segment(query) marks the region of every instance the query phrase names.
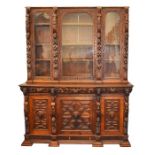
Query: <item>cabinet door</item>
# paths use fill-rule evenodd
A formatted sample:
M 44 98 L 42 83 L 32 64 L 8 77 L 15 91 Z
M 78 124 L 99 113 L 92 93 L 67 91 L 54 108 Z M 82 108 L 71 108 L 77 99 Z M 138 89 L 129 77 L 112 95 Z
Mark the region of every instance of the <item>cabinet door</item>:
M 30 132 L 32 134 L 50 134 L 51 132 L 51 121 L 50 117 L 51 113 L 51 106 L 50 108 L 51 102 L 51 97 L 49 96 L 30 96 L 29 102 L 30 102 Z
M 61 39 L 60 38 L 61 56 L 61 79 L 69 80 L 71 79 L 75 80 L 86 79 L 93 79 L 94 69 L 93 63 L 94 55 L 94 46 L 95 26 L 95 20 L 96 13 L 95 15 L 95 10 L 91 9 L 64 9 L 60 10 L 59 20 Z
M 124 64 L 123 58 L 123 54 L 125 51 L 126 50 L 125 45 L 125 37 L 125 33 L 124 14 L 124 9 L 116 8 L 104 8 L 102 11 L 102 37 L 103 41 L 101 42 L 104 44 L 103 47 L 104 51 L 103 58 L 103 66 L 104 70 L 103 75 L 103 79 L 107 81 L 111 81 L 115 80 L 119 81 L 123 79 L 123 62 Z
M 32 36 L 32 49 L 34 61 L 33 69 L 34 73 L 33 74 L 35 79 L 42 79 L 46 80 L 51 78 L 52 76 L 51 68 L 52 64 L 51 62 L 52 60 L 52 20 L 52 10 L 48 9 L 33 9 L 31 15 L 32 24 L 31 25 L 32 33 L 31 38 Z
M 94 130 L 94 126 L 93 126 L 95 118 L 95 106 L 94 102 L 95 102 L 93 97 L 74 97 L 72 96 L 68 97 L 64 96 L 62 97 L 58 97 L 56 103 L 57 101 L 57 114 L 58 122 L 59 134 L 63 134 L 70 135 L 70 134 L 74 135 L 81 134 L 88 135 L 92 134 Z
M 123 133 L 123 128 L 124 110 L 124 97 L 122 96 L 103 96 L 101 100 L 101 134 L 104 135 L 122 135 Z

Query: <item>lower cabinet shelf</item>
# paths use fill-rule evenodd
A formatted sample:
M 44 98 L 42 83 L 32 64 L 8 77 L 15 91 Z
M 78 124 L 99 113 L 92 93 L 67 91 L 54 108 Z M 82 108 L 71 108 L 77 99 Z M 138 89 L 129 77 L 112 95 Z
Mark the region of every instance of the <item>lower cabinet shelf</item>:
M 47 143 L 51 146 L 58 146 L 65 143 L 70 144 L 91 144 L 95 147 L 103 146 L 105 144 L 120 144 L 120 146 L 130 146 L 128 139 L 127 127 L 128 121 L 128 98 L 129 92 L 124 91 L 124 87 L 121 91 L 119 87 L 120 94 L 117 90 L 108 89 L 113 91 L 106 93 L 102 89 L 99 91 L 95 88 L 89 89 L 88 93 L 84 92 L 79 89 L 78 90 L 82 92 L 81 94 L 77 91 L 72 92 L 72 90 L 70 94 L 64 92 L 68 89 L 62 92 L 61 92 L 53 88 L 40 88 L 40 89 L 28 87 L 24 89 L 28 92 L 24 92 L 25 100 L 24 104 L 25 118 L 25 124 L 26 128 L 25 139 L 21 146 L 30 146 L 34 143 Z

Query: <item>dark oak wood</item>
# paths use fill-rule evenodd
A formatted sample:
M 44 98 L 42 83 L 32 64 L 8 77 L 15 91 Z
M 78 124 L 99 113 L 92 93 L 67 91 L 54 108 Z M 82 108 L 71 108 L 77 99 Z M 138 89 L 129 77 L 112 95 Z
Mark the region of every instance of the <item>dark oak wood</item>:
M 122 147 L 129 147 L 130 143 L 128 139 L 128 126 L 129 96 L 133 86 L 129 83 L 127 78 L 128 46 L 128 8 L 126 7 L 64 7 L 28 7 L 26 10 L 26 26 L 27 48 L 27 71 L 28 75 L 26 83 L 21 84 L 20 87 L 24 95 L 25 136 L 22 146 L 31 146 L 35 143 L 47 143 L 53 147 L 57 147 L 61 144 L 92 144 L 93 147 L 101 147 L 105 144 L 118 144 Z

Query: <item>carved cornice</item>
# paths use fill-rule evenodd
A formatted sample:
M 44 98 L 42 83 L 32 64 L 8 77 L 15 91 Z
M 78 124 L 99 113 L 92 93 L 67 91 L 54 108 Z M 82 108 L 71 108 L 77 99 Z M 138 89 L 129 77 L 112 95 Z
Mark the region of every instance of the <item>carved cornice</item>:
M 32 59 L 31 61 L 32 57 L 31 52 L 31 47 L 30 34 L 31 36 L 30 29 L 30 8 L 26 8 L 26 38 L 27 44 L 26 42 L 27 46 L 27 66 L 28 78 L 27 76 L 28 80 L 32 79 Z

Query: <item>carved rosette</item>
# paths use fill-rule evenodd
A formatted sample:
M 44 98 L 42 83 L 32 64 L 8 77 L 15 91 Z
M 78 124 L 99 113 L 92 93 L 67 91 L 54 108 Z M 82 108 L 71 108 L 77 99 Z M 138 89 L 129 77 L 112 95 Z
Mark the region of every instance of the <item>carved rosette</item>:
M 29 114 L 29 107 L 28 96 L 25 96 L 25 97 L 24 101 L 25 99 L 24 104 L 24 110 L 25 120 L 25 124 L 26 134 L 29 134 L 29 116 L 28 118 Z
M 31 58 L 32 60 L 31 51 L 31 47 L 30 34 L 31 36 L 30 29 L 30 8 L 28 8 L 30 7 L 26 8 L 26 36 L 27 44 L 26 42 L 27 46 L 27 68 L 28 76 L 28 80 L 32 79 L 32 62 Z
M 57 34 L 58 36 L 57 31 L 57 8 L 53 8 L 53 16 L 52 14 L 53 18 L 53 73 L 54 79 L 58 79 L 58 41 Z
M 124 44 L 125 44 L 124 48 L 123 57 L 124 63 L 123 67 L 124 71 L 124 80 L 127 80 L 127 71 L 128 67 L 127 69 L 128 65 L 128 9 L 125 10 L 124 18 L 125 24 L 124 22 L 125 26 L 125 35 L 124 33 L 125 38 L 123 39 L 125 39 Z
M 98 8 L 97 19 L 97 45 L 96 60 L 96 78 L 97 80 L 101 80 L 102 74 L 102 53 L 101 38 L 101 8 Z

